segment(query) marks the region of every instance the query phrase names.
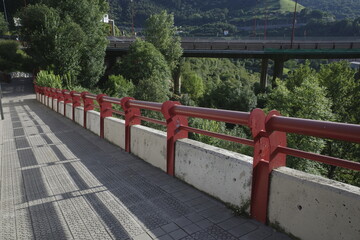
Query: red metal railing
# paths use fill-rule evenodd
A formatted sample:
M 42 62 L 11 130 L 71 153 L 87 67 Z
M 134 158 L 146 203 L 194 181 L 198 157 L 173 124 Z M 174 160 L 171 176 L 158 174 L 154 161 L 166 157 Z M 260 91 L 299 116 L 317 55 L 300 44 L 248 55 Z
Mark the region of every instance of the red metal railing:
M 66 103 L 72 103 L 73 113 L 72 117 L 74 121 L 76 107 L 83 106 L 84 116 L 83 125 L 86 129 L 86 112 L 97 106 L 100 110 L 100 137 L 104 138 L 104 119 L 118 113 L 125 117 L 125 150 L 131 152 L 130 146 L 131 126 L 141 124 L 141 120 L 167 126 L 167 173 L 173 176 L 175 163 L 175 144 L 178 139 L 187 138 L 189 132 L 201 134 L 243 144 L 254 147 L 253 172 L 251 206 L 251 217 L 266 223 L 269 189 L 270 174 L 273 169 L 286 165 L 286 155 L 304 158 L 357 171 L 360 171 L 360 163 L 303 151 L 286 147 L 286 133 L 291 133 L 341 140 L 360 144 L 360 125 L 330 122 L 286 117 L 282 117 L 275 109 L 266 115 L 262 110 L 256 109 L 249 113 L 196 107 L 184 106 L 177 102 L 169 101 L 162 103 L 139 101 L 129 97 L 120 99 L 107 96 L 103 94 L 96 95 L 86 92 L 81 93 L 35 86 L 35 92 L 53 99 L 57 99 L 57 103 L 64 101 L 64 116 L 66 112 Z M 207 119 L 246 126 L 251 129 L 253 140 L 216 133 L 194 128 L 188 126 L 188 117 Z M 161 112 L 164 117 L 165 121 L 142 116 L 140 110 L 145 110 Z M 120 105 L 123 111 L 114 110 L 112 105 Z M 98 105 L 93 102 L 97 101 Z

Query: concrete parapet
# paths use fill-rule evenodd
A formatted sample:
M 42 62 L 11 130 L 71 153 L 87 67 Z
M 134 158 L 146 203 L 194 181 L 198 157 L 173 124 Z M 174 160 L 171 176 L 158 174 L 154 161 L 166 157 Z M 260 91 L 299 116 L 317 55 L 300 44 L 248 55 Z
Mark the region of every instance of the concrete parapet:
M 131 153 L 146 161 L 154 166 L 166 171 L 166 156 L 167 152 L 166 150 L 167 140 L 166 142 L 167 137 L 166 133 L 158 130 L 139 125 L 135 125 L 131 127 Z
M 56 99 L 54 99 L 53 102 L 53 109 L 56 113 L 57 111 L 57 104 L 58 100 Z
M 100 135 L 100 113 L 92 110 L 91 111 L 87 111 L 87 117 L 86 121 L 87 129 L 88 129 L 97 135 Z
M 295 170 L 284 167 L 272 172 L 268 215 L 270 223 L 281 228 L 299 238 L 305 240 L 309 239 L 328 240 L 332 239 L 337 240 L 343 239 L 354 240 L 360 239 L 360 188 Z
M 66 117 L 70 119 L 72 119 L 73 116 L 71 115 L 73 115 L 72 110 L 72 103 L 67 103 L 66 106 Z
M 75 110 L 75 122 L 82 126 L 83 126 L 84 120 L 84 108 L 82 107 L 76 107 Z
M 110 142 L 124 149 L 125 149 L 125 121 L 123 120 L 111 117 L 108 117 L 104 119 L 104 138 L 108 140 Z
M 59 107 L 58 112 L 59 113 L 62 115 L 64 115 L 64 101 L 60 101 L 59 103 Z
M 48 106 L 51 110 L 52 108 L 52 104 L 53 98 L 51 97 L 49 97 L 48 102 Z
M 271 225 L 304 240 L 317 239 L 321 240 L 336 239 L 345 239 L 356 240 L 360 239 L 360 188 L 284 167 L 273 170 L 271 177 L 268 214 L 268 220 Z M 249 213 L 251 194 L 253 166 L 251 157 L 229 151 L 188 139 L 184 139 L 176 141 L 175 152 L 175 176 L 202 191 L 238 208 L 245 213 Z M 139 125 L 133 125 L 131 129 L 131 152 L 135 155 L 154 166 L 166 171 L 167 137 L 165 132 Z M 109 117 L 104 119 L 104 138 L 116 145 L 125 148 L 125 121 Z M 87 111 L 87 129 L 100 136 L 100 113 L 95 111 Z M 75 121 L 83 127 L 84 107 L 75 107 Z M 72 104 L 67 104 L 66 116 L 70 118 L 72 114 Z M 64 101 L 59 103 L 59 112 L 63 115 Z M 46 104 L 45 97 L 40 95 L 38 100 Z M 57 99 L 54 99 L 54 110 L 57 111 Z
M 225 202 L 235 206 L 248 213 L 250 212 L 251 186 L 252 180 L 252 158 L 244 155 L 232 152 L 206 144 L 188 139 L 184 139 L 176 141 L 175 170 L 175 175 L 179 178 L 191 185 Z

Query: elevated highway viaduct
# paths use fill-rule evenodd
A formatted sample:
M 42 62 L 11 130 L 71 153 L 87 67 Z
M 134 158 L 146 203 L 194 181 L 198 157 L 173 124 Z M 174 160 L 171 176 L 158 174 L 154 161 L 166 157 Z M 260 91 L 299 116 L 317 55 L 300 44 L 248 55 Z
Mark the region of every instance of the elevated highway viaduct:
M 360 58 L 360 39 L 337 39 L 301 40 L 294 41 L 286 40 L 219 40 L 183 38 L 181 42 L 183 49 L 183 57 L 236 58 L 243 58 L 262 59 L 261 76 L 260 83 L 263 90 L 267 85 L 268 66 L 270 59 L 274 61 L 273 78 L 281 78 L 283 74 L 284 62 L 290 59 L 355 59 Z M 131 44 L 136 39 L 130 38 L 111 38 L 106 53 L 108 58 L 112 58 L 122 56 L 127 53 Z

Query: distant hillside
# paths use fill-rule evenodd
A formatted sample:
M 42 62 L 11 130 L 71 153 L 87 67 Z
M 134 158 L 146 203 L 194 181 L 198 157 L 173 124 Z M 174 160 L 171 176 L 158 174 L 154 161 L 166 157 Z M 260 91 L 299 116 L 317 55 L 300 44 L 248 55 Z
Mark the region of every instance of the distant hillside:
M 219 23 L 229 23 L 237 25 L 256 18 L 263 19 L 267 11 L 269 19 L 275 18 L 294 10 L 294 0 L 205 0 L 134 0 L 132 4 L 129 0 L 109 0 L 112 15 L 118 24 L 123 26 L 131 24 L 132 13 L 134 8 L 135 24 L 138 27 L 143 27 L 145 21 L 149 15 L 159 12 L 164 9 L 174 13 L 175 17 L 175 24 L 179 26 L 198 26 L 206 24 Z M 304 8 L 299 5 L 298 11 Z M 264 5 L 266 1 L 267 6 Z
M 323 11 L 329 12 L 335 15 L 337 19 L 352 18 L 356 18 L 360 17 L 360 0 L 298 0 L 299 2 L 300 3 L 306 7 Z

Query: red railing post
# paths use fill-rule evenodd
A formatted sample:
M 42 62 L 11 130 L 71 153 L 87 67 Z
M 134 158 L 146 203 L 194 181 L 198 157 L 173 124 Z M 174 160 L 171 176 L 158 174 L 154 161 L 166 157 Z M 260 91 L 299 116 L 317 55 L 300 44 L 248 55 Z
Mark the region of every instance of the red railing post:
M 93 99 L 90 99 L 85 96 L 90 93 L 86 92 L 83 92 L 82 91 L 81 96 L 83 100 L 84 106 L 84 116 L 83 121 L 84 119 L 83 126 L 85 128 L 87 128 L 87 111 L 95 109 L 94 108 L 94 106 Z
M 135 117 L 141 115 L 140 109 L 131 107 L 129 103 L 130 100 L 134 100 L 134 98 L 129 97 L 125 97 L 121 99 L 121 105 L 124 111 L 125 115 L 125 148 L 126 152 L 131 152 L 131 126 L 133 125 L 137 125 L 141 124 L 141 120 Z
M 174 114 L 173 109 L 174 105 L 181 105 L 181 102 L 165 101 L 162 106 L 162 113 L 166 119 L 167 127 L 167 172 L 170 176 L 174 176 L 175 172 L 175 146 L 176 140 L 188 137 L 188 132 L 183 130 L 179 130 L 179 126 L 188 126 L 188 118 L 186 117 Z
M 82 106 L 81 105 L 81 97 L 76 91 L 72 91 L 71 90 L 70 95 L 72 99 L 72 120 L 75 121 L 75 111 L 76 107 Z
M 268 201 L 269 197 L 270 175 L 273 169 L 281 166 L 285 166 L 286 162 L 286 155 L 278 153 L 276 151 L 277 146 L 286 146 L 286 133 L 274 131 L 273 133 L 266 130 L 266 124 L 273 116 L 280 115 L 277 111 L 271 111 L 267 117 L 261 109 L 256 109 L 251 112 L 250 116 L 249 125 L 251 129 L 254 140 L 253 174 L 252 183 L 251 208 L 251 217 L 265 224 L 267 220 Z
M 100 108 L 100 137 L 103 138 L 104 138 L 104 121 L 106 117 L 111 117 L 112 115 L 112 104 L 103 100 L 104 96 L 108 96 L 105 94 L 98 94 L 96 98 L 99 104 Z

